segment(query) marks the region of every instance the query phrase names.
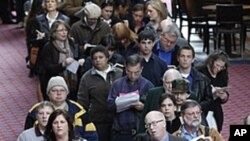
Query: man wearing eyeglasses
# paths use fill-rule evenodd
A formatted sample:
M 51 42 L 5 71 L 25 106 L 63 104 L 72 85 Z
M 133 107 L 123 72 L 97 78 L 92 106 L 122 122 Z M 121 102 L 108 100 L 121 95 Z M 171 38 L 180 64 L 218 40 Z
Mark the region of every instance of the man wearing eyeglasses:
M 217 130 L 214 128 L 204 127 L 206 126 L 201 125 L 202 118 L 201 113 L 201 107 L 199 103 L 197 101 L 188 99 L 181 107 L 181 116 L 183 120 L 183 123 L 181 127 L 175 132 L 172 134 L 178 137 L 182 137 L 188 140 L 200 140 L 202 139 L 206 141 L 223 141 L 223 139 Z
M 156 141 L 187 141 L 187 140 L 182 138 L 176 137 L 168 133 L 166 129 L 166 121 L 164 116 L 163 113 L 162 113 L 158 111 L 152 111 L 148 113 L 145 118 L 145 128 L 147 128 L 147 130 L 151 138 L 151 140 Z
M 180 33 L 178 28 L 175 24 L 171 23 L 163 23 L 165 24 L 161 24 L 162 31 L 161 32 L 159 41 L 157 42 L 156 43 L 153 49 L 153 52 L 163 60 L 166 64 L 167 65 L 173 65 L 177 66 L 178 64 L 178 62 L 176 58 L 177 51 L 178 51 L 180 47 L 176 44 L 177 40 L 180 36 Z

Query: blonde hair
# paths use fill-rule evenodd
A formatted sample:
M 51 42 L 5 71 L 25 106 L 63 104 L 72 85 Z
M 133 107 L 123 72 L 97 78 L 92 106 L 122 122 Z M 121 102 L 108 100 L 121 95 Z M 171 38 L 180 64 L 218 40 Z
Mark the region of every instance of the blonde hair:
M 167 8 L 161 0 L 151 0 L 146 3 L 146 8 L 150 5 L 151 6 L 157 11 L 160 17 L 161 21 L 167 18 L 168 17 L 168 13 Z
M 45 107 L 50 107 L 54 112 L 55 109 L 53 104 L 49 101 L 40 101 L 42 102 L 38 103 L 37 107 L 35 109 L 35 113 L 37 114 L 39 110 L 44 108 Z

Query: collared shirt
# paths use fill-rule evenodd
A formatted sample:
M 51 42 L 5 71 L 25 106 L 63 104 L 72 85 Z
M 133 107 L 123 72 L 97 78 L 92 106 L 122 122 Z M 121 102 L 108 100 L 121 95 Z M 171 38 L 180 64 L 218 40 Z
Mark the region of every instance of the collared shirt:
M 130 82 L 127 76 L 125 76 L 116 80 L 113 84 L 111 89 L 107 100 L 108 104 L 108 107 L 113 110 L 116 110 L 116 106 L 115 101 L 116 99 L 121 93 L 126 94 L 130 92 L 133 92 L 138 90 L 140 97 L 140 101 L 144 101 L 146 98 L 146 93 L 147 93 L 149 89 L 154 87 L 152 83 L 148 80 L 141 76 L 139 78 L 133 85 Z M 136 127 L 139 121 L 139 116 L 140 112 L 137 110 L 133 108 L 130 108 L 130 109 L 117 113 L 116 113 L 113 124 L 113 129 L 117 131 L 131 131 L 131 129 L 136 129 Z
M 169 134 L 167 134 L 163 137 L 162 141 L 169 141 Z
M 167 52 L 162 49 L 161 50 L 160 44 L 160 40 L 157 44 L 157 46 L 158 56 L 164 60 L 164 61 L 167 65 L 171 65 L 172 59 L 172 55 L 175 50 L 175 48 L 173 48 L 168 51 Z
M 17 141 L 26 141 L 30 140 L 39 141 L 44 141 L 44 139 L 43 135 L 40 131 L 38 127 L 39 126 L 35 126 L 35 127 L 25 130 L 18 136 Z
M 191 140 L 197 137 L 198 137 L 198 132 L 199 128 L 195 129 L 197 130 L 191 133 L 187 131 L 183 126 L 181 130 L 182 132 L 181 133 L 181 137 L 183 137 L 188 140 Z
M 189 82 L 189 89 L 191 92 L 193 81 L 193 76 L 191 72 L 189 74 L 185 74 L 181 73 L 182 77 L 188 80 Z

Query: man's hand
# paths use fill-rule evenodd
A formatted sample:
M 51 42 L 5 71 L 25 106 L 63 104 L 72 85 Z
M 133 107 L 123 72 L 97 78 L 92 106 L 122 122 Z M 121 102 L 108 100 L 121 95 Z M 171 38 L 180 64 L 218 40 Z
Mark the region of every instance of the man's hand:
M 143 110 L 144 106 L 144 104 L 142 102 L 138 101 L 138 102 L 132 105 L 135 109 L 139 110 Z

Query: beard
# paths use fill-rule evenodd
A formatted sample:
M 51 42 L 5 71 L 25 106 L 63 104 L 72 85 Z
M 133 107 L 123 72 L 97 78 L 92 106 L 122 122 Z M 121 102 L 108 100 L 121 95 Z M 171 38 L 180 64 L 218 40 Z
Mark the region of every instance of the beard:
M 201 118 L 199 119 L 197 119 L 190 121 L 184 118 L 185 123 L 189 126 L 194 127 L 196 127 L 200 126 L 201 122 Z

